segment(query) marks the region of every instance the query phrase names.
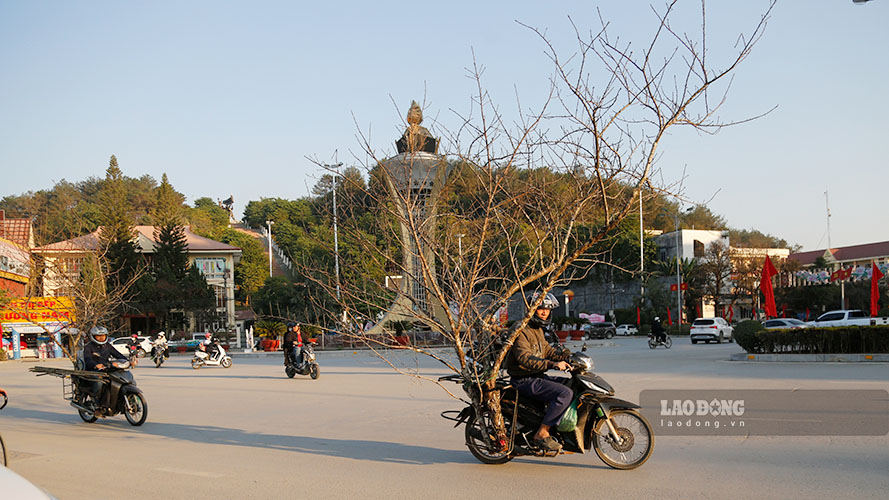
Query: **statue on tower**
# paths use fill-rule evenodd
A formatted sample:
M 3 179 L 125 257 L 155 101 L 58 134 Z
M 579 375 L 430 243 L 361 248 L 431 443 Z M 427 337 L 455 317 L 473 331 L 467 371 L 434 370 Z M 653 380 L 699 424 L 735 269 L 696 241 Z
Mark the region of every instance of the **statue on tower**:
M 416 101 L 412 101 L 411 106 L 407 114 L 407 118 L 408 126 L 403 135 L 396 143 L 398 153 L 413 153 L 418 152 L 437 153 L 439 141 L 431 135 L 428 129 L 420 125 L 423 119 L 422 110 Z

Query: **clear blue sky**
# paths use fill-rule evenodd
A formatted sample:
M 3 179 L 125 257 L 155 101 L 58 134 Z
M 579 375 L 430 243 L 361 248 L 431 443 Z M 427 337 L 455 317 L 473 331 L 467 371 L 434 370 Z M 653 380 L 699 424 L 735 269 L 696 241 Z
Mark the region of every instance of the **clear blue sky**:
M 485 87 L 504 109 L 513 109 L 517 91 L 525 108 L 534 107 L 544 95 L 552 69 L 540 41 L 516 20 L 547 30 L 564 55 L 572 51 L 569 15 L 578 25 L 595 28 L 597 6 L 624 41 L 646 42 L 654 19 L 646 1 L 507 2 L 356 2 L 222 1 L 84 2 L 7 0 L 0 3 L 0 196 L 48 188 L 61 179 L 75 181 L 103 174 L 113 153 L 127 176 L 168 174 L 173 184 L 189 198 L 235 196 L 239 214 L 247 201 L 264 197 L 294 198 L 307 195 L 320 173 L 305 156 L 356 164 L 361 149 L 356 138 L 359 129 L 369 134 L 373 146 L 385 155 L 401 132 L 401 119 L 411 100 L 425 101 L 426 126 L 451 129 L 457 122 L 452 110 L 467 110 L 475 85 L 465 76 L 474 56 L 485 68 Z M 685 170 L 685 194 L 726 218 L 732 227 L 760 229 L 810 250 L 827 247 L 824 191 L 830 191 L 832 245 L 839 246 L 889 240 L 889 180 L 885 148 L 889 127 L 889 0 L 858 5 L 849 0 L 785 0 L 778 3 L 762 41 L 736 75 L 722 117 L 741 118 L 779 106 L 770 116 L 708 136 L 679 131 L 664 142 L 659 166 L 667 181 L 677 181 Z M 769 2 L 710 1 L 707 5 L 711 55 L 718 57 L 740 31 L 748 30 Z M 694 1 L 681 1 L 690 15 L 700 8 Z

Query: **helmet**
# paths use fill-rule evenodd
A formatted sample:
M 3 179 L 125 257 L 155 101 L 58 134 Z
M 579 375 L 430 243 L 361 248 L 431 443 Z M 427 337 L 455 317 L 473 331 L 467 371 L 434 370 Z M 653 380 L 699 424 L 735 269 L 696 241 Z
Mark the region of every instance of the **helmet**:
M 296 322 L 290 321 L 288 323 L 287 321 L 286 327 L 288 330 L 294 327 L 294 326 L 298 326 L 298 324 Z
M 97 344 L 102 345 L 108 342 L 108 332 L 107 328 L 100 326 L 96 326 L 91 328 L 89 332 L 89 337 L 91 341 Z M 100 341 L 95 338 L 97 336 L 105 336 L 105 340 Z
M 654 321 L 658 321 L 659 323 L 660 319 L 657 315 L 654 319 Z
M 212 336 L 213 335 L 209 332 L 208 331 L 205 335 L 205 338 L 210 339 Z
M 165 333 L 164 331 L 160 331 L 157 336 L 159 337 L 157 338 L 165 338 Z
M 559 303 L 555 296 L 551 293 L 547 293 L 540 304 L 537 308 L 548 309 L 554 309 L 558 307 Z M 535 302 L 540 296 L 540 292 L 535 292 L 532 297 L 531 302 Z

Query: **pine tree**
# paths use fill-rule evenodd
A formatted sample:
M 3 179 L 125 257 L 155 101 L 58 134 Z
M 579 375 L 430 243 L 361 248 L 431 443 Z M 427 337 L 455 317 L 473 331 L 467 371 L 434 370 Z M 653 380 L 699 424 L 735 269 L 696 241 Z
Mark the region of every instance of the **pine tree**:
M 116 157 L 112 154 L 103 187 L 100 192 L 100 204 L 102 208 L 102 227 L 100 233 L 100 243 L 109 268 L 108 276 L 109 286 L 115 288 L 126 286 L 139 273 L 140 261 L 138 250 L 134 238 L 134 229 L 132 220 L 129 213 L 126 190 L 122 173 L 118 165 Z

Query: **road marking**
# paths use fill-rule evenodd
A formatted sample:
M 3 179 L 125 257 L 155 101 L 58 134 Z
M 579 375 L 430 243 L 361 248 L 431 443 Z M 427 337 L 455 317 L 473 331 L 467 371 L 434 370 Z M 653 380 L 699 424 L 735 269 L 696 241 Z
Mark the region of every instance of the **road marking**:
M 195 471 L 185 471 L 180 469 L 168 468 L 155 468 L 154 470 L 161 472 L 173 473 L 192 476 L 207 478 L 219 478 L 224 476 L 218 473 Z

